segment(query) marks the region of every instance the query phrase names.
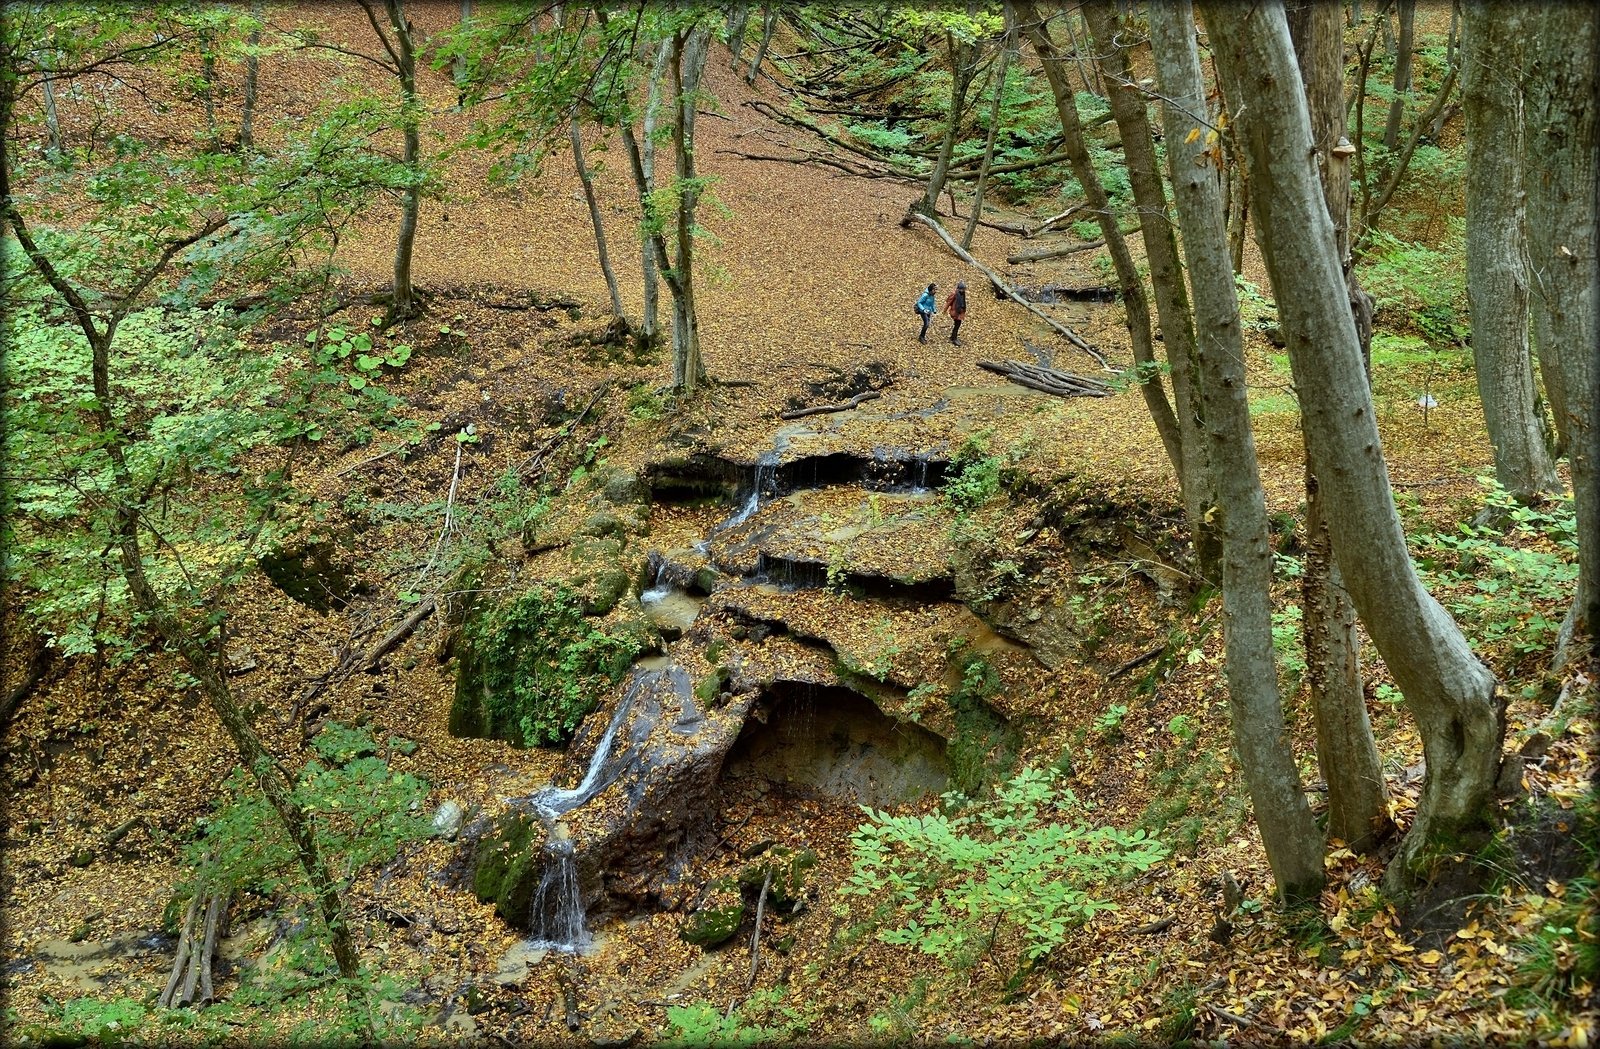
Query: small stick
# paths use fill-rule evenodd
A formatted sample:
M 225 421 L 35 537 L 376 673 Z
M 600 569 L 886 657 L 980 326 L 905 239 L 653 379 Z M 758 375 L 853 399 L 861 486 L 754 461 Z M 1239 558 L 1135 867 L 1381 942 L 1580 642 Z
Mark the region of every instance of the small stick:
M 752 987 L 759 967 L 759 942 L 766 898 L 772 882 L 773 872 L 769 867 L 758 900 L 758 905 L 755 918 L 755 928 L 752 936 L 751 949 L 752 960 L 750 973 L 747 982 L 747 990 Z

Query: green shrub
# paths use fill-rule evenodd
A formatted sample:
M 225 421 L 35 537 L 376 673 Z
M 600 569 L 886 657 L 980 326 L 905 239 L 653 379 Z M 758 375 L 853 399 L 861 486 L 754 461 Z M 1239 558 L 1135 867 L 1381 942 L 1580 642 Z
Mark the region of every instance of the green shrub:
M 1523 506 L 1490 479 L 1484 479 L 1487 509 L 1504 524 L 1503 530 L 1463 522 L 1454 533 L 1423 533 L 1412 538 L 1421 566 L 1442 603 L 1462 621 L 1480 652 L 1497 657 L 1516 657 L 1544 650 L 1554 641 L 1578 574 L 1576 526 L 1570 499 L 1548 507 Z
M 958 968 L 970 967 L 982 952 L 994 951 L 1004 936 L 1005 949 L 1017 952 L 1018 971 L 1026 970 L 1062 942 L 1068 931 L 1117 904 L 1104 898 L 1104 889 L 1117 878 L 1152 867 L 1166 856 L 1167 848 L 1144 833 L 1093 826 L 1072 818 L 1078 802 L 1053 769 L 1029 768 L 995 789 L 992 799 L 972 803 L 958 815 L 895 816 L 865 808 L 869 818 L 852 836 L 855 864 L 842 892 L 885 901 L 888 922 L 877 934 L 882 942 L 908 945 Z
M 1000 474 L 1002 459 L 998 456 L 987 454 L 985 442 L 977 438 L 969 438 L 951 462 L 952 472 L 943 485 L 944 501 L 959 514 L 968 514 L 996 496 L 1000 489 Z

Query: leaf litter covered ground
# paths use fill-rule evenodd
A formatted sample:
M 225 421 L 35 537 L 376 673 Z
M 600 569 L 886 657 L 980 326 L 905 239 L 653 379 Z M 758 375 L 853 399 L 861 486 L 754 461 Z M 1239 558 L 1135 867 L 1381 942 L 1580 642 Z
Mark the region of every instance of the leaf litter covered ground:
M 915 186 L 722 153 L 803 140 L 741 103 L 778 94 L 769 80 L 749 90 L 715 52 L 706 73 L 719 110 L 699 120 L 701 164 L 731 215 L 703 218 L 715 236 L 700 297 L 707 367 L 724 385 L 665 419 L 624 412 L 626 388 L 664 384 L 667 363 L 609 359 L 580 341 L 603 322 L 605 299 L 584 204 L 561 156 L 534 183 L 508 190 L 487 185 L 487 159 L 464 151 L 449 159 L 445 200 L 424 202 L 415 279 L 433 295 L 430 315 L 397 333 L 419 351 L 392 385 L 416 420 L 441 423 L 437 437 L 404 454 L 379 444 L 330 452 L 302 482 L 349 512 L 387 506 L 341 556 L 372 595 L 342 613 L 319 615 L 257 578 L 231 607 L 233 684 L 277 752 L 300 753 L 308 724 L 370 721 L 380 737 L 416 742 L 387 756 L 433 785 L 431 799 L 485 812 L 573 765 L 561 754 L 451 737 L 446 728 L 454 666 L 439 659 L 443 624 L 430 621 L 374 674 L 357 674 L 296 710 L 307 681 L 333 664 L 359 624 L 388 624 L 435 540 L 458 450 L 449 436 L 471 423 L 481 440 L 462 449 L 462 506 L 488 501 L 494 481 L 556 439 L 554 420 L 612 384 L 583 441 L 606 435 L 611 462 L 642 466 L 668 446 L 749 462 L 774 446 L 778 413 L 811 384 L 879 361 L 893 380 L 864 410 L 807 420 L 808 451 L 892 447 L 948 454 L 981 430 L 1027 480 L 1070 483 L 1177 521 L 1175 489 L 1137 392 L 1067 402 L 1019 390 L 974 367 L 977 360 L 1027 357 L 1021 340 L 1054 347 L 1058 366 L 1090 373 L 1094 363 L 1049 336 L 1019 308 L 996 302 L 928 231 L 898 227 Z M 1121 908 L 1074 933 L 1019 990 L 998 952 L 958 978 L 857 928 L 865 913 L 838 896 L 860 812 L 841 802 L 769 791 L 726 799 L 724 846 L 684 879 L 693 886 L 738 869 L 740 852 L 767 840 L 819 851 L 810 906 L 786 955 L 765 946 L 754 989 L 786 986 L 807 1040 L 1084 1038 L 1125 1032 L 1145 1041 L 1197 1036 L 1259 1042 L 1531 1036 L 1579 1046 L 1595 1014 L 1577 1008 L 1594 990 L 1580 983 L 1547 1014 L 1509 993 L 1529 959 L 1526 943 L 1561 906 L 1565 878 L 1520 879 L 1411 935 L 1373 888 L 1379 866 L 1335 849 L 1318 920 L 1274 914 L 1268 873 L 1227 751 L 1220 633 L 1213 608 L 1194 616 L 1163 605 L 1151 580 L 1129 561 L 1074 563 L 1060 535 L 1035 540 L 1060 577 L 1090 575 L 1100 637 L 1053 672 L 1009 657 L 999 707 L 1026 727 L 1022 760 L 1057 764 L 1100 819 L 1131 827 L 1186 791 L 1199 811 L 1169 864 L 1117 894 Z M 43 684 L 9 728 L 6 769 L 5 978 L 18 1021 L 42 1021 L 52 1000 L 153 994 L 170 965 L 170 940 L 151 940 L 181 870 L 174 847 L 206 813 L 233 761 L 225 736 L 164 656 L 112 668 L 73 667 Z M 667 1006 L 706 1000 L 722 1011 L 749 997 L 748 940 L 708 953 L 679 940 L 680 913 L 650 913 L 608 930 L 594 957 L 518 962 L 519 936 L 470 894 L 435 877 L 461 857 L 452 842 L 423 843 L 351 893 L 365 949 L 450 1018 L 425 1038 L 596 1039 L 664 1033 Z M 1442 407 L 1424 415 L 1412 405 L 1417 378 L 1400 372 L 1377 380 L 1386 449 L 1398 489 L 1416 496 L 1421 519 L 1447 523 L 1472 513 L 1489 456 L 1469 376 L 1441 379 Z M 909 605 L 851 620 L 850 598 L 821 591 L 743 594 L 744 611 L 770 614 L 871 666 L 888 652 L 884 677 L 923 681 L 962 622 Z M 1575 717 L 1524 778 L 1552 807 L 1546 835 L 1512 845 L 1524 871 L 1574 826 L 1563 822 L 1593 775 L 1591 681 L 1566 680 Z M 1293 411 L 1256 416 L 1271 509 L 1291 513 L 1300 499 L 1300 443 Z M 962 346 L 917 343 L 910 303 L 923 285 L 971 278 L 972 309 Z M 1400 824 L 1415 803 L 1420 745 L 1408 718 L 1374 702 Z M 377 212 L 342 249 L 358 290 L 387 281 L 393 215 Z M 334 66 L 298 56 L 263 78 L 264 106 L 303 112 Z M 670 551 L 705 535 L 728 508 L 669 506 L 652 512 L 651 543 Z M 629 273 L 631 213 L 616 161 L 599 183 L 619 268 Z M 466 126 L 446 77 L 428 75 L 430 150 L 456 141 Z M 1073 323 L 1119 365 L 1129 357 L 1115 308 L 1077 309 Z M 228 949 L 248 963 L 273 936 L 258 901 L 240 904 Z M 283 12 L 363 47 L 369 34 L 358 12 L 312 5 Z M 1531 733 L 1561 682 L 1511 696 L 1511 740 Z M 1211 939 L 1224 871 L 1239 881 L 1247 901 L 1226 944 Z M 1039 532 L 1031 506 L 1004 506 L 978 515 L 999 538 Z M 1020 282 L 1098 283 L 1086 256 L 1013 275 Z M 1262 397 L 1285 397 L 1286 372 L 1262 344 L 1250 364 Z M 980 227 L 973 254 L 997 264 L 1013 241 Z M 800 665 L 817 655 L 795 641 L 771 641 L 768 656 Z M 1176 635 L 1175 656 L 1109 676 Z M 453 5 L 419 6 L 424 30 L 450 25 Z M 864 524 L 848 506 L 812 508 L 840 529 Z M 1309 741 L 1309 714 L 1299 696 L 1289 705 L 1296 740 Z M 554 458 L 563 470 L 578 465 L 576 439 Z M 1309 744 L 1301 745 L 1306 780 L 1317 778 Z M 624 278 L 624 298 L 637 310 L 637 284 Z M 1190 735 L 1215 757 L 1196 761 Z M 556 300 L 583 303 L 575 321 Z

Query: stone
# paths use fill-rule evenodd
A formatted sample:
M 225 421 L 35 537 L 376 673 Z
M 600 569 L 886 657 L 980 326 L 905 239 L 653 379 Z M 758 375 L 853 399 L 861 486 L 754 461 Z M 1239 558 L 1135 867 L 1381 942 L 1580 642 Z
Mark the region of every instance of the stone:
M 431 822 L 431 836 L 448 840 L 453 840 L 459 832 L 465 817 L 465 811 L 462 805 L 454 800 L 446 800 L 436 812 Z
M 687 917 L 679 931 L 680 939 L 704 948 L 712 948 L 726 942 L 736 934 L 745 919 L 747 907 L 739 891 L 738 883 L 726 878 L 713 883 L 705 901 Z
M 651 497 L 650 488 L 633 472 L 619 468 L 612 471 L 603 481 L 602 494 L 607 501 L 618 506 L 632 504 L 636 505 L 648 503 Z

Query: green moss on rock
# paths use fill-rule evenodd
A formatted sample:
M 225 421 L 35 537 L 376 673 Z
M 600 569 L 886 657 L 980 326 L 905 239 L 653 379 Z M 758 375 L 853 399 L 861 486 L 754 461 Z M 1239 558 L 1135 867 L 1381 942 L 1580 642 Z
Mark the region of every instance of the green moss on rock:
M 514 927 L 524 925 L 528 920 L 532 896 L 543 873 L 542 855 L 545 833 L 543 827 L 529 813 L 507 812 L 499 818 L 493 830 L 480 841 L 474 858 L 473 891 L 482 902 L 494 904 L 499 915 Z
M 680 929 L 680 936 L 684 941 L 705 948 L 715 947 L 729 940 L 736 934 L 744 919 L 747 907 L 738 890 L 738 883 L 725 878 L 713 883 L 704 903 L 687 917 Z
M 474 608 L 463 624 L 455 696 L 449 719 L 450 732 L 459 736 L 501 738 L 524 746 L 564 742 L 606 689 L 620 680 L 643 645 L 637 631 L 607 632 L 584 616 L 589 603 L 565 587 L 535 587 L 506 602 Z

